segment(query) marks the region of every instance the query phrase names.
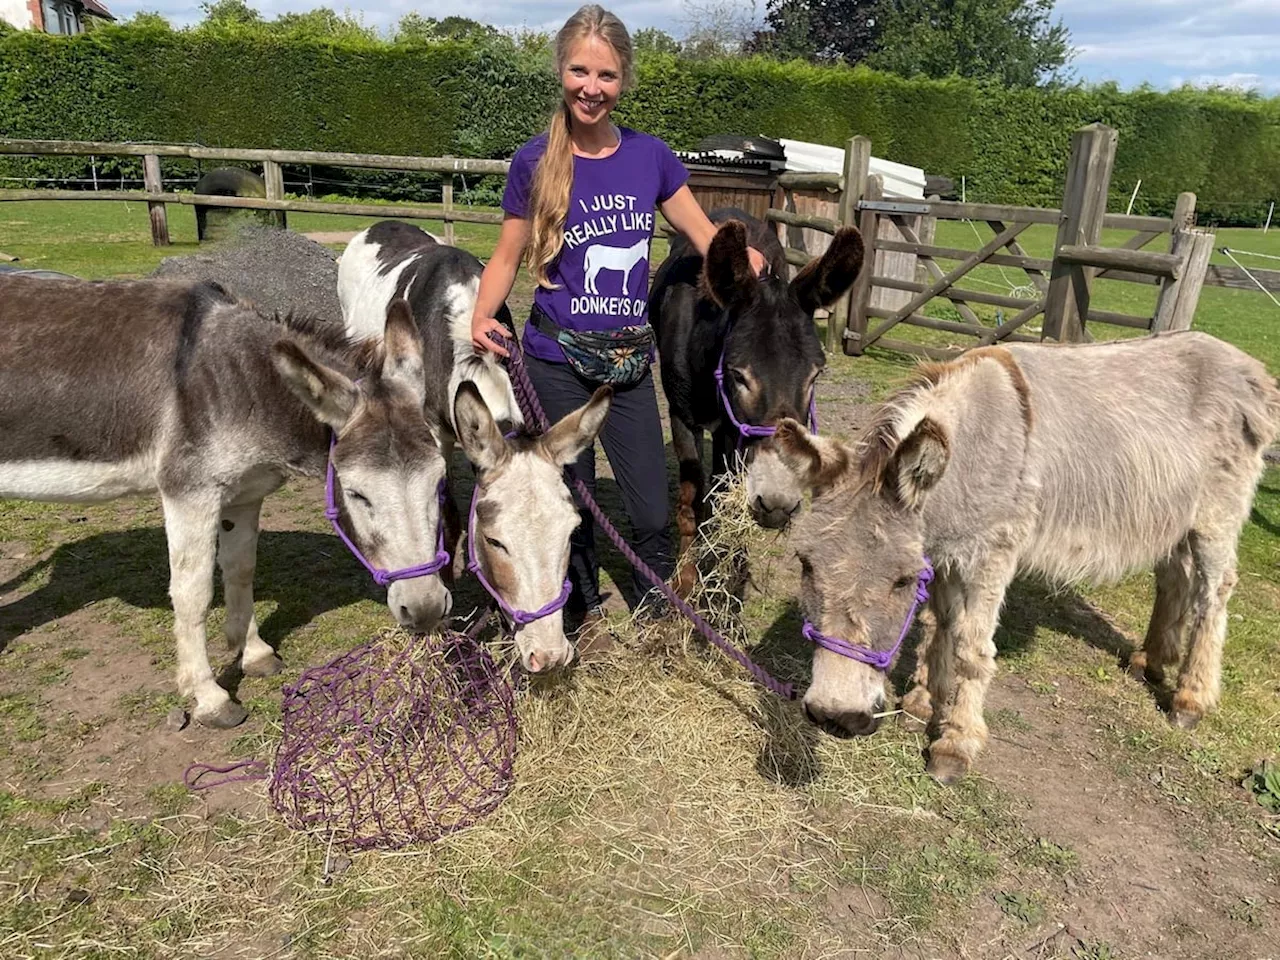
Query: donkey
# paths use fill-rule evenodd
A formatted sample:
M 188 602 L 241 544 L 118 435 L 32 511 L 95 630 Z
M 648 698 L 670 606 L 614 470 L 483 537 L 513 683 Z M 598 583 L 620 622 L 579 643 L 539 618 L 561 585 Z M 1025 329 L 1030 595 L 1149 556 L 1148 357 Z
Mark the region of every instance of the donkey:
M 987 741 L 982 702 L 995 671 L 993 635 L 1007 587 L 1020 570 L 1060 584 L 1113 581 L 1133 570 L 1155 566 L 1157 595 L 1144 643 L 1130 658 L 1131 672 L 1160 684 L 1188 640 L 1172 702 L 1172 722 L 1188 729 L 1217 704 L 1228 600 L 1235 583 L 1236 543 L 1264 465 L 1263 454 L 1280 429 L 1280 390 L 1263 365 L 1237 349 L 1200 332 L 1180 332 L 1131 341 L 1082 345 L 1019 344 L 975 350 L 952 362 L 922 367 L 920 381 L 887 401 L 856 448 L 811 435 L 794 419 L 781 423 L 775 438 L 783 459 L 814 496 L 812 510 L 796 525 L 794 540 L 801 565 L 801 608 L 810 622 L 805 634 L 818 643 L 804 709 L 812 720 L 836 735 L 870 735 L 885 704 L 886 676 L 930 560 L 936 578 L 928 602 L 936 627 L 918 654 L 919 664 L 903 709 L 934 727 L 927 772 L 948 784 L 963 776 Z
M 683 555 L 706 517 L 702 448 L 704 429 L 713 429 L 713 478 L 729 470 L 735 449 L 743 448 L 747 493 L 753 516 L 763 526 L 776 529 L 785 526 L 800 506 L 803 492 L 777 458 L 766 428 L 785 417 L 801 417 L 808 408 L 826 360 L 812 320 L 816 308 L 833 304 L 855 282 L 863 261 L 863 242 L 856 228 L 841 228 L 827 251 L 801 271 L 790 283 L 782 279 L 786 266 L 782 247 L 770 227 L 738 210 L 714 210 L 709 216 L 720 226 L 704 261 L 682 237 L 676 239 L 656 275 L 649 303 L 650 321 L 657 335 L 663 390 L 668 402 L 680 482 L 677 518 Z M 772 275 L 758 280 L 748 262 L 748 243 L 768 258 Z M 686 568 L 678 575 L 683 592 L 691 586 L 693 570 Z
M 161 497 L 169 553 L 180 693 L 195 698 L 194 718 L 209 727 L 228 728 L 248 715 L 215 680 L 207 654 L 205 624 L 212 597 L 215 551 L 223 576 L 227 608 L 225 635 L 246 676 L 272 676 L 283 666 L 273 649 L 260 638 L 254 617 L 252 588 L 261 503 L 291 475 L 322 476 L 330 463 L 339 520 L 370 563 L 396 570 L 421 562 L 437 534 L 428 512 L 445 466 L 423 417 L 423 346 L 406 309 L 388 316 L 382 346 L 353 345 L 323 322 L 266 318 L 213 282 L 37 280 L 0 277 L 0 497 L 85 503 L 155 493 Z M 387 601 L 397 620 L 414 629 L 429 629 L 449 613 L 452 597 L 436 575 L 392 582 Z
M 425 414 L 446 464 L 458 442 L 476 470 L 480 492 L 473 506 L 475 542 L 467 545 L 485 582 L 508 610 L 545 611 L 536 621 L 512 623 L 523 666 L 533 674 L 570 663 L 574 650 L 564 634 L 561 608 L 549 609 L 561 588 L 568 562 L 569 537 L 578 521 L 567 522 L 561 506 L 571 500 L 561 469 L 595 440 L 610 406 L 612 392 L 602 387 L 584 406 L 553 426 L 543 441 L 504 440 L 499 421 L 518 428 L 524 423 L 507 374 L 490 353 L 477 358 L 471 345 L 470 324 L 483 266 L 467 252 L 439 244 L 417 227 L 386 220 L 357 235 L 346 248 L 339 265 L 339 293 L 348 332 L 354 337 L 375 338 L 381 330 L 376 321 L 396 304 L 408 303 L 424 344 Z M 446 498 L 445 519 L 450 544 L 456 542 L 456 507 Z M 504 305 L 499 318 L 510 325 L 511 317 Z
M 603 244 L 591 245 L 586 251 L 584 258 L 585 277 L 584 284 L 587 293 L 598 295 L 597 278 L 600 272 L 607 270 L 622 273 L 622 291 L 624 295 L 630 295 L 629 283 L 631 271 L 649 255 L 649 238 L 647 237 L 628 247 L 614 247 Z
M 524 422 L 507 374 L 492 352 L 477 357 L 471 344 L 470 325 L 483 267 L 478 259 L 462 249 L 441 244 L 417 227 L 397 221 L 382 221 L 364 230 L 350 241 L 339 260 L 338 293 L 347 334 L 356 340 L 379 337 L 391 303 L 406 299 L 423 338 L 426 414 L 442 447 L 447 449 L 456 436 L 452 425 L 453 400 L 462 381 L 474 382 L 493 416 L 518 428 Z M 496 319 L 512 330 L 512 316 L 504 303 Z

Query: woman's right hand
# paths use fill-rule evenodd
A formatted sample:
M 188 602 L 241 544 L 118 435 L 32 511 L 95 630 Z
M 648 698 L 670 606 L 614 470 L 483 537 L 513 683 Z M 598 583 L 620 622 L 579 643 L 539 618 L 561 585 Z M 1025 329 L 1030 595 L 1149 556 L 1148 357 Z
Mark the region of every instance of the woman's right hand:
M 509 354 L 507 350 L 489 338 L 489 332 L 496 332 L 508 340 L 513 339 L 513 334 L 494 318 L 477 315 L 471 321 L 471 334 L 473 347 L 478 354 L 488 351 L 506 358 Z

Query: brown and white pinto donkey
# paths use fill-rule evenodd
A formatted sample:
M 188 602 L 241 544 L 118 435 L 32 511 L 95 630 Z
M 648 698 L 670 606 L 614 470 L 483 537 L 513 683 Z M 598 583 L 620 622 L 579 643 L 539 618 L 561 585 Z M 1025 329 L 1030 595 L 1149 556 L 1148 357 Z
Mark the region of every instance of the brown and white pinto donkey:
M 1263 454 L 1280 430 L 1280 390 L 1261 362 L 1201 332 L 1182 332 L 1129 341 L 1083 345 L 1019 344 L 975 350 L 950 363 L 923 366 L 919 382 L 889 399 L 856 447 L 811 435 L 794 419 L 781 423 L 775 438 L 783 458 L 814 495 L 812 508 L 796 525 L 794 541 L 802 566 L 801 605 L 817 647 L 804 708 L 811 719 L 835 734 L 870 734 L 885 703 L 887 676 L 924 571 L 936 571 L 929 603 L 935 626 L 918 653 L 919 664 L 903 709 L 935 728 L 927 771 L 945 784 L 964 776 L 987 740 L 982 703 L 995 670 L 993 636 L 1007 588 L 1017 573 L 1036 574 L 1058 584 L 1113 581 L 1132 571 L 1155 566 L 1157 596 L 1144 643 L 1130 658 L 1130 671 L 1157 684 L 1183 655 L 1170 719 L 1189 729 L 1217 704 L 1229 598 L 1236 581 L 1236 547 L 1264 466 Z
M 212 727 L 232 727 L 248 715 L 215 680 L 206 650 L 206 617 L 212 598 L 215 555 L 222 570 L 227 608 L 225 635 L 248 676 L 278 673 L 282 662 L 257 633 L 252 590 L 261 503 L 291 475 L 323 476 L 332 462 L 341 523 L 371 564 L 398 571 L 429 561 L 438 535 L 427 506 L 435 503 L 445 466 L 423 416 L 422 343 L 406 309 L 388 315 L 383 346 L 351 345 L 341 331 L 321 323 L 264 317 L 216 284 L 163 281 L 99 282 L 0 277 L 0 497 L 87 503 L 158 492 L 162 502 L 170 562 L 180 693 L 196 698 L 195 720 Z M 436 575 L 397 580 L 389 586 L 388 605 L 402 625 L 428 630 L 450 612 L 451 595 Z
M 863 262 L 863 242 L 856 228 L 841 228 L 828 250 L 787 283 L 784 252 L 771 227 L 738 210 L 714 210 L 709 217 L 720 226 L 704 261 L 682 237 L 676 239 L 656 275 L 649 301 L 650 321 L 656 331 L 663 389 L 668 402 L 680 480 L 678 519 L 681 555 L 685 555 L 706 515 L 702 450 L 704 429 L 713 430 L 713 479 L 733 467 L 739 450 L 747 469 L 746 486 L 751 511 L 761 526 L 783 528 L 800 507 L 803 491 L 778 459 L 768 430 L 751 429 L 773 425 L 785 417 L 802 418 L 811 405 L 816 382 L 826 362 L 814 325 L 815 310 L 833 304 L 855 282 Z M 749 265 L 747 245 L 760 250 L 770 262 L 771 274 L 759 280 Z M 682 594 L 692 586 L 694 570 L 688 565 L 677 574 Z M 722 374 L 723 391 L 717 382 L 717 370 Z
M 541 438 L 505 438 L 499 422 L 518 428 L 523 421 L 506 371 L 491 353 L 477 357 L 471 344 L 470 325 L 482 270 L 481 262 L 465 251 L 438 243 L 418 227 L 387 220 L 364 230 L 349 243 L 339 262 L 339 297 L 349 335 L 376 340 L 382 329 L 382 319 L 395 304 L 408 304 L 424 344 L 424 411 L 446 464 L 456 441 L 476 469 L 477 492 L 473 502 L 475 541 L 468 546 L 482 582 L 494 594 L 505 614 L 539 612 L 535 619 L 510 622 L 525 669 L 534 674 L 571 662 L 574 650 L 564 632 L 562 611 L 570 535 L 580 521 L 562 472 L 596 437 L 610 408 L 611 390 L 602 387 L 585 406 L 562 419 Z M 457 542 L 457 513 L 450 497 L 444 508 L 449 544 Z M 504 306 L 498 318 L 511 328 L 511 315 Z

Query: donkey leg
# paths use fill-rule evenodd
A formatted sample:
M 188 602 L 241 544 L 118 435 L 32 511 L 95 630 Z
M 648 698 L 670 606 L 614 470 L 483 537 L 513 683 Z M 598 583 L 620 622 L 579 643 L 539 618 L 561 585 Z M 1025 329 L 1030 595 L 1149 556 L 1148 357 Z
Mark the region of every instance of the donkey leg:
M 1188 541 L 1184 540 L 1155 569 L 1156 595 L 1151 618 L 1142 648 L 1131 655 L 1129 661 L 1129 672 L 1135 678 L 1159 685 L 1163 683 L 1166 667 L 1178 661 L 1194 598 L 1192 553 Z
M 260 638 L 254 611 L 253 587 L 262 500 L 223 508 L 218 535 L 218 561 L 222 574 L 226 606 L 224 632 L 229 649 L 240 655 L 242 672 L 247 676 L 262 677 L 276 675 L 284 666 L 274 650 Z
M 947 626 L 945 637 L 949 640 L 950 654 L 934 654 L 929 661 L 931 694 L 940 690 L 941 685 L 934 676 L 935 668 L 949 660 L 954 674 L 948 678 L 954 685 L 953 701 L 947 705 L 939 739 L 930 745 L 927 772 L 942 784 L 949 785 L 959 780 L 967 773 L 976 757 L 986 745 L 988 733 L 983 714 L 986 691 L 996 670 L 994 634 L 1007 586 L 1013 572 L 1010 567 L 1007 577 L 994 578 L 967 585 L 954 610 L 955 620 Z M 940 647 L 941 634 L 930 647 Z M 942 704 L 934 697 L 935 711 Z
M 939 571 L 931 590 L 927 611 L 932 621 L 926 628 L 917 655 L 917 667 L 912 679 L 917 685 L 904 698 L 902 707 L 909 716 L 936 730 L 945 722 L 947 711 L 955 693 L 955 627 L 957 618 L 964 609 L 965 595 L 960 585 Z
M 1227 605 L 1236 583 L 1236 548 L 1237 528 L 1208 535 L 1198 531 L 1191 536 L 1195 578 L 1195 610 L 1187 652 L 1182 664 L 1172 705 L 1172 723 L 1185 729 L 1191 729 L 1217 705 L 1220 691 L 1221 660 L 1227 621 Z
M 671 422 L 673 446 L 679 464 L 679 496 L 677 512 L 677 524 L 679 535 L 678 555 L 681 559 L 676 578 L 675 590 L 683 598 L 687 598 L 692 590 L 697 578 L 696 563 L 690 552 L 702 517 L 704 490 L 704 477 L 701 458 L 702 442 L 702 431 L 691 428 L 681 421 L 673 418 Z
M 920 618 L 922 626 L 922 635 L 916 651 L 916 666 L 910 679 L 910 688 L 900 701 L 905 723 L 915 726 L 927 726 L 932 722 L 934 712 L 932 699 L 929 690 L 929 657 L 931 648 L 937 643 L 938 621 L 931 610 L 922 611 Z
M 174 609 L 178 662 L 177 677 L 180 694 L 196 699 L 195 719 L 204 725 L 220 728 L 234 727 L 248 717 L 245 708 L 231 699 L 227 691 L 217 684 L 208 660 L 206 637 L 206 618 L 212 599 L 219 506 L 213 498 L 180 499 L 162 495 L 170 564 L 170 593 Z

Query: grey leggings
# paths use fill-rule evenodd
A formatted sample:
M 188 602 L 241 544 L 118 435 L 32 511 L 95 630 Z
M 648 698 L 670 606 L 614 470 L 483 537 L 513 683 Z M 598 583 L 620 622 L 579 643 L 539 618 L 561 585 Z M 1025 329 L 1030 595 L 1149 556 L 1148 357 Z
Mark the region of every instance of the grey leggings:
M 616 478 L 632 528 L 630 542 L 638 555 L 664 580 L 669 580 L 674 568 L 669 521 L 668 483 L 665 448 L 651 369 L 636 385 L 615 389 L 612 404 L 599 438 Z M 553 423 L 586 403 L 599 385 L 582 378 L 566 363 L 547 362 L 526 354 L 525 363 L 549 420 Z M 593 521 L 586 509 L 578 503 L 583 521 L 571 539 L 569 579 L 574 586 L 570 604 L 575 609 L 588 609 L 600 603 L 599 584 Z M 573 469 L 595 496 L 595 445 L 582 452 Z M 643 596 L 651 586 L 637 572 L 633 576 L 637 597 Z

